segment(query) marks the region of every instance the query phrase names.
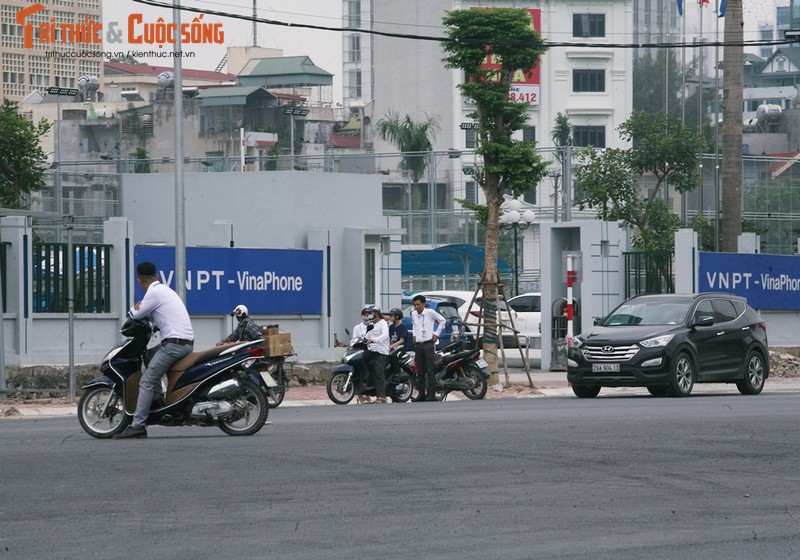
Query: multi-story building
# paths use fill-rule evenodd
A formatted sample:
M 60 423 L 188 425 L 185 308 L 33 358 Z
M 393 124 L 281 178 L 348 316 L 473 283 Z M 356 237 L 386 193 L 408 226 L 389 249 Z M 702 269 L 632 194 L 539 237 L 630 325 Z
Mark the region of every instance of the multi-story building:
M 102 0 L 38 0 L 45 8 L 25 16 L 24 25 L 17 24 L 17 15 L 22 9 L 35 7 L 29 0 L 5 0 L 0 8 L 0 29 L 2 38 L 0 42 L 0 67 L 2 71 L 2 82 L 0 86 L 0 98 L 4 97 L 14 101 L 20 101 L 35 90 L 43 91 L 50 87 L 77 88 L 80 76 L 92 76 L 102 80 L 103 72 L 102 44 L 76 44 L 78 37 L 71 37 L 62 25 L 73 25 L 88 22 L 102 22 Z M 46 38 L 41 35 L 41 24 L 55 24 L 53 34 Z

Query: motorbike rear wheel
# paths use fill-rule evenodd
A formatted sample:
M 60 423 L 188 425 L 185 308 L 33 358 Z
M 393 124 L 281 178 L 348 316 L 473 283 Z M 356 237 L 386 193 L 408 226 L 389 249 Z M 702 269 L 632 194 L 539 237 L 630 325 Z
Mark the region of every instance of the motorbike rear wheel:
M 484 398 L 488 389 L 488 383 L 483 373 L 479 368 L 470 366 L 465 372 L 465 377 L 470 380 L 474 381 L 475 387 L 472 389 L 464 390 L 462 391 L 466 397 L 472 400 L 479 400 Z
M 257 433 L 266 423 L 269 408 L 264 394 L 259 387 L 249 380 L 240 379 L 241 392 L 239 396 L 231 398 L 233 406 L 241 410 L 242 414 L 234 419 L 220 419 L 219 428 L 228 435 L 235 436 L 251 435 Z
M 404 370 L 402 370 L 391 378 L 395 386 L 401 389 L 396 393 L 391 395 L 392 401 L 399 403 L 404 403 L 411 399 L 414 392 L 414 378 L 412 374 Z
M 346 405 L 355 397 L 355 384 L 352 378 L 348 381 L 349 374 L 346 372 L 337 372 L 331 374 L 327 381 L 326 387 L 329 398 L 335 403 L 339 405 Z
M 91 436 L 100 439 L 108 439 L 121 432 L 130 424 L 132 418 L 124 412 L 123 402 L 111 387 L 103 386 L 97 386 L 86 390 L 80 400 L 78 407 L 78 416 L 81 427 Z M 109 403 L 105 416 L 100 415 L 107 402 Z

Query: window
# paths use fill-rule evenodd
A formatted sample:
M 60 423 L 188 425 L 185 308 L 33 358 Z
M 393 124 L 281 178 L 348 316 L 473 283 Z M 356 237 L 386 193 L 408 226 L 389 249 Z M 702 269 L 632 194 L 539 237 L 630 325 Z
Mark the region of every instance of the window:
M 475 139 L 476 141 L 476 131 L 473 129 L 466 129 L 465 132 L 465 147 L 469 149 L 474 149 L 476 144 Z
M 376 250 L 371 248 L 366 248 L 364 255 L 364 267 L 365 272 L 364 285 L 365 292 L 364 293 L 364 302 L 376 302 Z
M 605 37 L 605 14 L 573 14 L 573 37 Z
M 733 305 L 730 300 L 715 299 L 713 302 L 713 306 L 716 312 L 716 316 L 717 322 L 728 322 L 736 319 L 737 315 Z
M 586 69 L 580 70 L 575 69 L 573 72 L 573 92 L 605 92 L 605 70 L 590 70 Z
M 477 203 L 478 200 L 477 195 L 477 186 L 475 181 L 467 181 L 465 184 L 465 199 L 473 203 Z
M 605 130 L 605 126 L 574 126 L 573 131 L 573 138 L 574 146 L 583 147 L 592 146 L 596 148 L 606 148 Z
M 537 185 L 533 185 L 530 189 L 525 191 L 523 194 L 523 199 L 525 203 L 536 205 L 537 203 Z
M 522 128 L 523 137 L 523 141 L 527 141 L 534 142 L 536 141 L 536 128 L 532 126 Z
M 346 53 L 346 61 L 355 63 L 360 62 L 361 58 L 360 34 L 355 34 L 348 37 L 347 36 L 348 50 Z

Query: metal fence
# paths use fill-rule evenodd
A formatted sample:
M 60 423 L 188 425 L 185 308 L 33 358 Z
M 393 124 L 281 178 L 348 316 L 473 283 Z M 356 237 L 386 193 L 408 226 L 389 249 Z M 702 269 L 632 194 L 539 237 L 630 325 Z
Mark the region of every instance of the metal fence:
M 73 244 L 74 257 L 72 273 L 74 280 L 74 311 L 80 313 L 108 313 L 110 309 L 110 296 L 111 290 L 109 269 L 111 245 L 94 244 Z M 32 305 L 33 313 L 68 313 L 67 257 L 69 253 L 67 243 L 34 243 L 31 258 L 33 286 Z
M 8 242 L 0 242 L 0 297 L 2 300 L 2 309 L 3 313 L 7 313 L 7 284 L 8 280 L 7 269 L 8 271 L 7 262 L 6 250 L 10 243 Z
M 673 253 L 669 252 L 624 252 L 625 270 L 625 299 L 629 298 L 635 295 L 646 294 L 674 293 Z

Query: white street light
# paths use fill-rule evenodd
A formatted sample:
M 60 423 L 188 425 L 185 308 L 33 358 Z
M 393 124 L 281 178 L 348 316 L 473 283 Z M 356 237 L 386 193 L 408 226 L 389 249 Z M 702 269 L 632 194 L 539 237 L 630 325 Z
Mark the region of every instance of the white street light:
M 503 229 L 509 230 L 513 230 L 514 254 L 514 295 L 519 295 L 518 284 L 519 273 L 518 270 L 519 263 L 518 252 L 518 230 L 525 231 L 537 218 L 536 213 L 531 210 L 526 210 L 520 214 L 522 203 L 516 199 L 508 199 L 501 205 L 501 210 L 504 210 L 499 219 L 500 225 Z

